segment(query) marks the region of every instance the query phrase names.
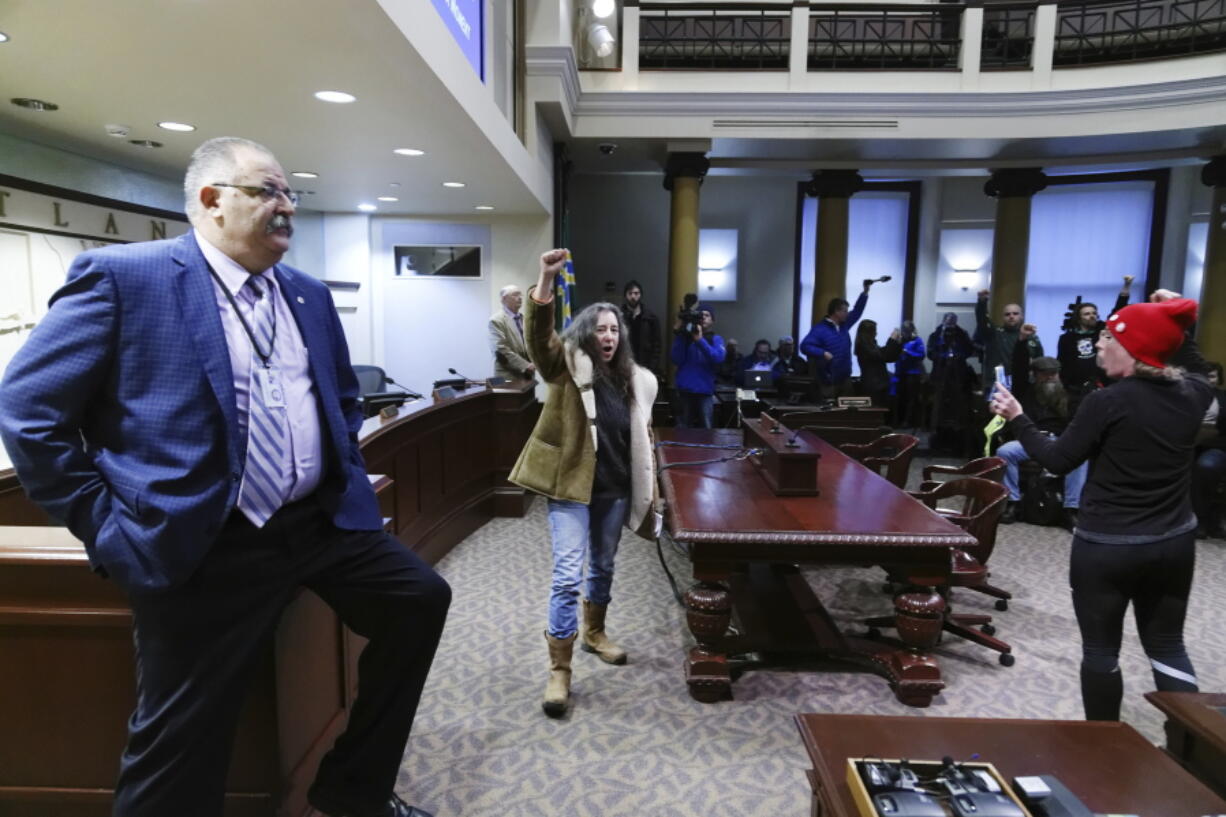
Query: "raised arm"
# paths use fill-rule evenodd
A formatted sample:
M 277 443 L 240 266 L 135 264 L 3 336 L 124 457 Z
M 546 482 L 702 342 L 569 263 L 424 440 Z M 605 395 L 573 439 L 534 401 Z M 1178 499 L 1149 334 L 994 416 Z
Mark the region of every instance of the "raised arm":
M 544 379 L 548 381 L 560 376 L 565 370 L 565 363 L 561 340 L 554 326 L 554 302 L 553 283 L 558 273 L 564 268 L 567 249 L 553 249 L 540 256 L 540 270 L 537 282 L 529 291 L 525 309 L 525 335 L 531 359 Z

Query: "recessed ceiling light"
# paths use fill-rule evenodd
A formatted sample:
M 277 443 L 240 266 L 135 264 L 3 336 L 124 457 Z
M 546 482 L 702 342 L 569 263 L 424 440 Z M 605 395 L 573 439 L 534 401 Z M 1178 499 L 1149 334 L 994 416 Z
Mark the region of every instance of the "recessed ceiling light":
M 478 205 L 473 209 L 480 211 L 491 211 L 495 209 L 493 206 L 487 205 Z
M 193 125 L 184 123 L 169 121 L 158 122 L 158 127 L 171 131 L 178 132 L 191 132 L 197 128 Z
M 306 171 L 295 171 L 290 174 L 295 177 L 302 178 L 311 179 L 318 178 L 319 174 L 314 172 Z
M 421 156 L 425 154 L 425 152 L 419 149 L 411 148 L 398 148 L 393 150 L 394 153 L 399 155 L 413 157 Z
M 394 196 L 380 196 L 376 198 L 378 201 L 387 202 L 397 202 L 400 200 Z
M 0 31 L 0 43 L 7 42 L 10 38 L 4 32 Z
M 163 147 L 163 143 L 154 140 L 146 139 L 134 139 L 129 141 L 131 145 L 147 148 L 159 148 Z
M 607 18 L 612 14 L 616 7 L 614 0 L 595 0 L 592 5 L 592 13 L 599 18 Z
M 317 92 L 313 95 L 319 100 L 332 103 L 351 103 L 355 101 L 356 97 L 348 93 L 341 91 L 330 91 L 326 90 Z
M 449 188 L 463 188 L 467 185 L 462 182 L 449 181 L 443 183 L 443 186 Z
M 367 203 L 362 203 L 357 206 L 359 210 L 365 212 L 369 212 L 376 211 L 377 209 L 376 205 L 371 204 Z
M 15 98 L 11 99 L 12 104 L 23 108 L 35 111 L 44 111 L 48 112 L 58 110 L 59 106 L 54 103 L 42 100 L 31 98 Z
M 389 187 L 394 188 L 398 188 L 402 185 L 398 182 L 391 182 L 390 184 L 389 182 Z

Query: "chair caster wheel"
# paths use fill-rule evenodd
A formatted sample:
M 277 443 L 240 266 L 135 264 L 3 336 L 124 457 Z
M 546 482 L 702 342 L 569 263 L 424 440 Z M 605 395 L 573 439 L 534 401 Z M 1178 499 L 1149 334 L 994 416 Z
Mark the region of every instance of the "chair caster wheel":
M 1002 666 L 1009 667 L 1014 665 L 1015 661 L 1015 657 L 1010 653 L 1002 653 L 999 658 L 999 661 Z
M 1008 601 L 1003 599 L 996 601 L 994 606 L 996 610 L 1001 611 L 1006 611 L 1008 608 Z
M 996 633 L 996 629 L 993 625 L 989 624 L 985 624 L 980 627 L 980 631 L 985 635 L 992 636 Z
M 868 639 L 875 640 L 879 639 L 881 636 L 881 632 L 878 628 L 872 627 L 867 630 L 866 636 Z

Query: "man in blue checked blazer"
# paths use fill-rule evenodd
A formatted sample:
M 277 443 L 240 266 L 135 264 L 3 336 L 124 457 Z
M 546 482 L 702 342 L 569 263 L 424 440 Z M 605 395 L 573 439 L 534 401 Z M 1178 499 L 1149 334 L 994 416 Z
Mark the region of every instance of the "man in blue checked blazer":
M 125 589 L 133 609 L 138 695 L 115 792 L 115 817 L 220 816 L 231 745 L 252 664 L 299 586 L 309 587 L 334 608 L 349 628 L 370 640 L 360 660 L 359 692 L 345 732 L 323 760 L 307 799 L 330 817 L 429 817 L 392 793 L 407 739 L 451 599 L 447 583 L 403 545 L 385 533 L 356 439 L 362 417 L 343 333 L 326 286 L 279 261 L 291 244 L 296 197 L 271 151 L 249 140 L 225 137 L 208 141 L 194 153 L 185 178 L 186 207 L 194 230 L 178 239 L 104 248 L 79 255 L 46 315 L 8 367 L 0 391 L 0 434 L 28 494 L 84 541 L 93 568 Z

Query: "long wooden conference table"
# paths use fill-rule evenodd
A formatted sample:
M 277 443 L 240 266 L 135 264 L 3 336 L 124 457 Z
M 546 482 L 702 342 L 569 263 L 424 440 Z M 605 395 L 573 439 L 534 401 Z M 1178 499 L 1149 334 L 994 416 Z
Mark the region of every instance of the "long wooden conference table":
M 83 545 L 27 501 L 11 469 L 0 473 L 0 815 L 31 817 L 102 817 L 109 814 L 113 787 L 135 697 L 131 613 L 121 590 L 90 572 Z M 395 417 L 367 419 L 359 438 L 390 531 L 427 561 L 434 562 L 493 516 L 523 516 L 530 496 L 505 480 L 540 411 L 533 384 L 515 383 L 492 390 L 471 389 L 448 401 L 420 400 L 400 407 Z M 227 782 L 225 817 L 302 817 L 308 810 L 304 795 L 320 759 L 344 725 L 356 690 L 357 660 L 363 641 L 345 629 L 319 597 L 304 589 L 285 611 L 273 642 L 260 659 L 241 720 Z
M 975 539 L 875 473 L 818 438 L 806 435 L 821 454 L 817 469 L 819 496 L 777 496 L 751 459 L 690 465 L 729 454 L 729 450 L 669 446 L 669 442 L 740 445 L 741 430 L 657 429 L 662 492 L 666 503 L 666 524 L 674 540 L 688 547 L 696 583 L 685 595 L 687 623 L 697 643 L 686 655 L 685 674 L 690 694 L 697 700 L 711 702 L 731 697 L 733 673 L 755 665 L 808 663 L 832 659 L 852 662 L 887 678 L 900 702 L 925 707 L 944 687 L 936 659 L 926 652 L 939 637 L 944 601 L 931 587 L 916 587 L 895 597 L 893 608 L 903 646 L 844 635 L 803 578 L 798 565 L 888 565 L 905 569 L 908 576 L 931 576 L 934 584 L 949 575 L 950 548 L 974 545 Z M 738 625 L 730 630 L 734 610 Z

